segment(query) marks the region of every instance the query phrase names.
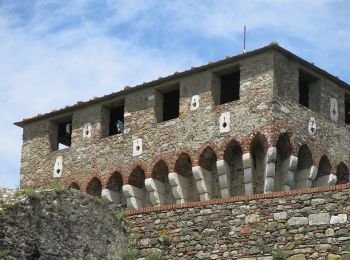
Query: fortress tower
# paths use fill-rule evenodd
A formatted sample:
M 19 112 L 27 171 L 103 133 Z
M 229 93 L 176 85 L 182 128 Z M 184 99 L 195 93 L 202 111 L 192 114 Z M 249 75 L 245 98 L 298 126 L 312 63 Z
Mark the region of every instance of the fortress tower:
M 20 121 L 14 124 L 23 128 L 23 141 L 21 167 L 21 187 L 30 186 L 46 187 L 57 182 L 67 187 L 79 189 L 93 195 L 104 197 L 116 203 L 125 203 L 131 209 L 167 204 L 182 203 L 231 196 L 255 194 L 347 183 L 349 179 L 350 133 L 350 88 L 348 84 L 275 44 L 270 45 L 247 53 L 195 68 L 99 98 L 94 99 Z

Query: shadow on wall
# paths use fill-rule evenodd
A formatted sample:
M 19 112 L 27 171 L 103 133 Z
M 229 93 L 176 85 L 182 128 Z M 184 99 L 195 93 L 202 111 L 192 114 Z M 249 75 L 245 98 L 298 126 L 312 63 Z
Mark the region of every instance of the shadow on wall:
M 297 157 L 293 155 L 293 146 L 291 142 L 289 133 L 281 133 L 278 138 L 275 147 L 269 147 L 266 137 L 259 133 L 251 140 L 249 153 L 244 154 L 239 142 L 232 140 L 225 148 L 223 155 L 223 160 L 219 160 L 214 150 L 209 146 L 202 150 L 199 156 L 198 166 L 193 165 L 193 161 L 187 153 L 181 153 L 175 162 L 174 172 L 169 172 L 168 164 L 163 160 L 159 160 L 154 166 L 149 178 L 145 180 L 145 170 L 140 166 L 135 167 L 131 173 L 126 184 L 123 181 L 122 174 L 118 172 L 113 173 L 108 180 L 104 189 L 98 177 L 93 177 L 87 186 L 86 191 L 89 195 L 101 196 L 106 202 L 124 205 L 131 209 L 172 204 L 181 204 L 193 201 L 203 201 L 215 198 L 221 198 L 232 196 L 265 193 L 276 191 L 288 191 L 294 189 L 316 187 L 349 183 L 349 168 L 344 162 L 340 162 L 332 173 L 332 165 L 327 155 L 323 155 L 317 167 L 314 163 L 312 152 L 306 144 L 301 145 L 298 151 Z M 68 187 L 76 189 L 80 189 L 78 182 L 72 182 Z

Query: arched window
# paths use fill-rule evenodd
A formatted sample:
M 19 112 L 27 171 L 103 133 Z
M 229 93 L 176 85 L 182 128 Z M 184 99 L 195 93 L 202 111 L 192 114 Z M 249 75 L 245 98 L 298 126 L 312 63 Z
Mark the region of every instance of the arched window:
M 100 180 L 98 178 L 94 177 L 89 183 L 86 190 L 87 193 L 93 196 L 97 196 L 99 197 L 101 196 L 102 186 Z
M 331 169 L 332 167 L 330 162 L 327 156 L 325 155 L 323 155 L 320 160 L 318 169 L 317 180 L 320 177 L 331 174 Z
M 303 144 L 299 149 L 298 156 L 298 160 L 297 169 L 298 171 L 306 169 L 308 169 L 313 165 L 313 161 L 312 154 L 310 150 L 306 144 Z
M 237 141 L 231 141 L 227 146 L 224 152 L 224 158 L 225 162 L 229 165 L 230 169 L 229 178 L 230 185 L 229 187 L 230 191 L 230 195 L 244 195 L 244 180 L 243 163 L 242 158 L 243 154 L 242 149 L 240 145 Z
M 327 156 L 325 155 L 324 154 L 321 158 L 319 163 L 317 175 L 312 185 L 314 187 L 327 186 L 332 184 L 332 177 L 331 173 L 332 167 L 330 162 Z
M 304 144 L 299 148 L 298 155 L 298 160 L 296 173 L 294 175 L 294 185 L 296 189 L 303 188 L 307 188 L 312 187 L 313 177 L 314 179 L 314 173 L 312 173 L 312 171 L 316 170 L 312 168 L 313 164 L 313 160 L 311 151 L 310 150 L 306 144 Z
M 79 185 L 75 182 L 72 182 L 69 186 L 69 187 L 67 188 L 72 189 L 80 190 L 80 189 Z
M 186 178 L 187 178 L 189 184 L 189 188 L 187 196 L 187 201 L 199 201 L 199 195 L 197 190 L 196 185 L 192 172 L 192 164 L 189 155 L 182 153 L 178 158 L 175 164 L 175 172 L 180 175 Z
M 109 178 L 106 185 L 106 189 L 110 190 L 116 193 L 119 198 L 119 203 L 122 204 L 126 204 L 125 199 L 123 195 L 122 188 L 123 184 L 123 180 L 121 174 L 118 172 L 114 172 Z
M 349 169 L 345 163 L 343 162 L 341 162 L 337 167 L 337 184 L 342 184 L 349 183 Z
M 161 160 L 157 162 L 152 171 L 151 176 L 152 178 L 157 180 L 163 183 L 164 184 L 165 194 L 165 204 L 171 204 L 175 203 L 175 200 L 172 194 L 172 190 L 170 185 L 169 182 L 168 175 L 169 171 L 166 163 L 162 160 Z
M 143 190 L 144 194 L 144 197 L 142 201 L 143 207 L 147 207 L 150 206 L 149 195 L 145 187 L 145 174 L 143 169 L 139 166 L 137 166 L 132 172 L 129 177 L 128 182 L 128 184 Z
M 211 197 L 214 198 L 220 198 L 220 189 L 218 175 L 216 164 L 217 158 L 215 153 L 210 147 L 206 147 L 202 152 L 199 158 L 199 166 L 200 166 L 211 173 Z
M 286 173 L 284 172 L 288 169 L 282 169 L 283 162 L 289 158 L 291 154 L 292 148 L 290 141 L 290 138 L 288 133 L 284 133 L 280 134 L 276 144 L 277 155 L 276 156 L 276 168 L 274 182 L 274 190 L 277 191 L 282 191 L 284 183 L 283 182 L 283 177 Z
M 264 191 L 265 178 L 264 173 L 266 165 L 265 161 L 265 157 L 267 149 L 267 141 L 264 135 L 258 134 L 253 139 L 250 146 L 250 152 L 252 157 L 253 163 L 253 192 L 256 194 L 265 192 Z

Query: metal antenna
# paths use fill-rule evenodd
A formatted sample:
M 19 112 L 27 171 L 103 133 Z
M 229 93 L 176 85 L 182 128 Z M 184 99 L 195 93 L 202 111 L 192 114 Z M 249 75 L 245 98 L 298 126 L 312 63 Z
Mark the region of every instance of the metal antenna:
M 244 24 L 244 46 L 243 53 L 246 53 L 247 52 L 246 47 L 246 27 Z

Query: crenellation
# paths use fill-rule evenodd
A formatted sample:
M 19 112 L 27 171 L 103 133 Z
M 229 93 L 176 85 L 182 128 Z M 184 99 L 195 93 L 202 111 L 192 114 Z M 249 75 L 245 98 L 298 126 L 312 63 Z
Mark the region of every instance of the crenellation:
M 348 85 L 276 45 L 270 45 L 261 49 L 164 78 L 100 98 L 19 122 L 19 126 L 23 127 L 23 141 L 21 167 L 21 186 L 33 186 L 47 187 L 53 182 L 80 189 L 94 195 L 105 197 L 106 201 L 133 209 L 168 204 L 178 204 L 237 196 L 268 193 L 343 183 L 349 180 L 350 129 L 345 126 L 345 93 L 349 94 Z M 59 150 L 58 141 L 69 146 Z M 61 171 L 56 174 L 58 160 L 61 164 Z

